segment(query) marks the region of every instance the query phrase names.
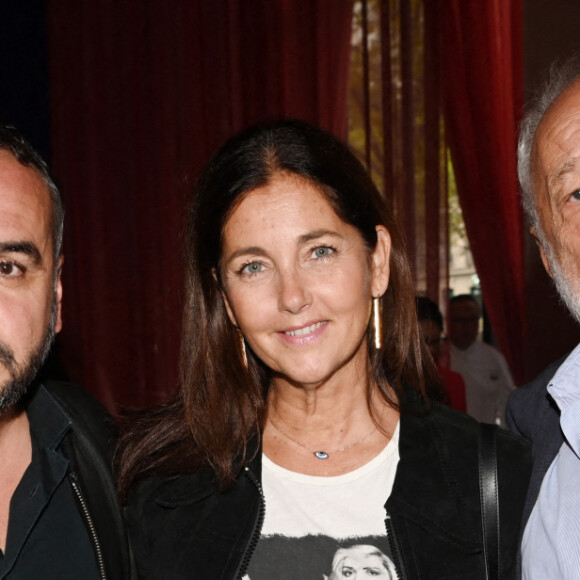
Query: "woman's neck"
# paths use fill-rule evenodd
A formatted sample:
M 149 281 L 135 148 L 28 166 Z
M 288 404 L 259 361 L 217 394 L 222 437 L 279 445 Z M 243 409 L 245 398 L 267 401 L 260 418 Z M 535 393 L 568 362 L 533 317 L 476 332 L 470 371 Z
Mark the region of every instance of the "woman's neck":
M 277 380 L 272 386 L 268 395 L 267 416 L 264 432 L 264 451 L 272 461 L 291 470 L 314 475 L 337 475 L 357 468 L 379 453 L 387 443 L 398 422 L 398 412 L 390 406 L 378 392 L 377 387 L 372 387 L 372 395 L 369 400 L 366 387 L 339 388 L 335 385 L 321 385 L 315 388 L 297 387 Z

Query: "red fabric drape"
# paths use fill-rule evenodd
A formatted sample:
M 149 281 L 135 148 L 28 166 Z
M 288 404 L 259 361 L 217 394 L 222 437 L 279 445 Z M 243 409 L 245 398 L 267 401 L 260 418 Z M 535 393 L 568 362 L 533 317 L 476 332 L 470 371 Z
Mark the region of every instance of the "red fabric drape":
M 79 2 L 75 0 L 47 0 L 50 66 L 53 166 L 64 193 L 66 209 L 64 285 L 64 328 L 61 340 L 61 356 L 71 379 L 84 384 L 114 410 L 120 405 L 140 405 L 155 402 L 172 392 L 176 384 L 181 300 L 181 235 L 184 200 L 207 157 L 226 137 L 243 126 L 267 116 L 298 116 L 344 135 L 346 128 L 346 105 L 352 0 L 224 0 L 157 1 L 141 0 Z
M 465 223 L 475 264 L 480 277 L 484 302 L 500 347 L 511 366 L 516 382 L 520 381 L 524 372 L 524 344 L 525 328 L 523 222 L 519 201 L 516 173 L 516 133 L 522 101 L 521 0 L 445 0 L 439 3 L 444 52 L 444 86 L 446 113 L 446 126 Z

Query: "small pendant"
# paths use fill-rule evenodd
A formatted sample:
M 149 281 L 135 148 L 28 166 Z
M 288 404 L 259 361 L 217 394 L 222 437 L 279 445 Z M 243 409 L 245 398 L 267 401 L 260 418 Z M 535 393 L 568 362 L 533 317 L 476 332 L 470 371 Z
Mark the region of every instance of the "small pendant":
M 329 454 L 323 451 L 315 451 L 313 453 L 316 458 L 321 460 L 325 460 L 329 458 Z

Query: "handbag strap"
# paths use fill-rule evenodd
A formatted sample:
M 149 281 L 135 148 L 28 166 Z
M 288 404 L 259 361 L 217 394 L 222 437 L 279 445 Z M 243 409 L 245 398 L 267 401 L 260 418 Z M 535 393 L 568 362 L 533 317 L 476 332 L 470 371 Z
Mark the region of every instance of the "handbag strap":
M 497 425 L 481 423 L 480 428 L 478 449 L 479 471 L 479 481 L 482 521 L 483 541 L 487 580 L 498 580 L 500 560 L 499 551 L 499 513 L 497 467 Z

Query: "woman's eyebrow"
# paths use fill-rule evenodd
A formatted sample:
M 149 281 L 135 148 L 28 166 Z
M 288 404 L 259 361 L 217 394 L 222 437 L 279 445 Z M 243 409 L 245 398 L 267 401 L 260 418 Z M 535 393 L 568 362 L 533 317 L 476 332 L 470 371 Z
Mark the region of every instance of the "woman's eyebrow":
M 269 253 L 263 248 L 258 246 L 249 246 L 251 247 L 239 248 L 230 254 L 224 264 L 227 265 L 240 256 L 251 255 L 265 256 Z M 331 236 L 337 238 L 341 238 L 340 234 L 332 230 L 317 230 L 298 236 L 298 244 L 301 245 L 324 236 Z
M 257 246 L 249 246 L 251 247 L 241 248 L 233 252 L 227 259 L 226 264 L 228 264 L 235 259 L 241 256 L 250 255 L 248 254 L 257 255 L 266 255 L 266 251 L 262 248 Z
M 298 240 L 300 244 L 303 244 L 313 240 L 324 236 L 341 237 L 339 233 L 335 231 L 331 230 L 314 230 L 316 231 L 309 232 L 300 236 Z

